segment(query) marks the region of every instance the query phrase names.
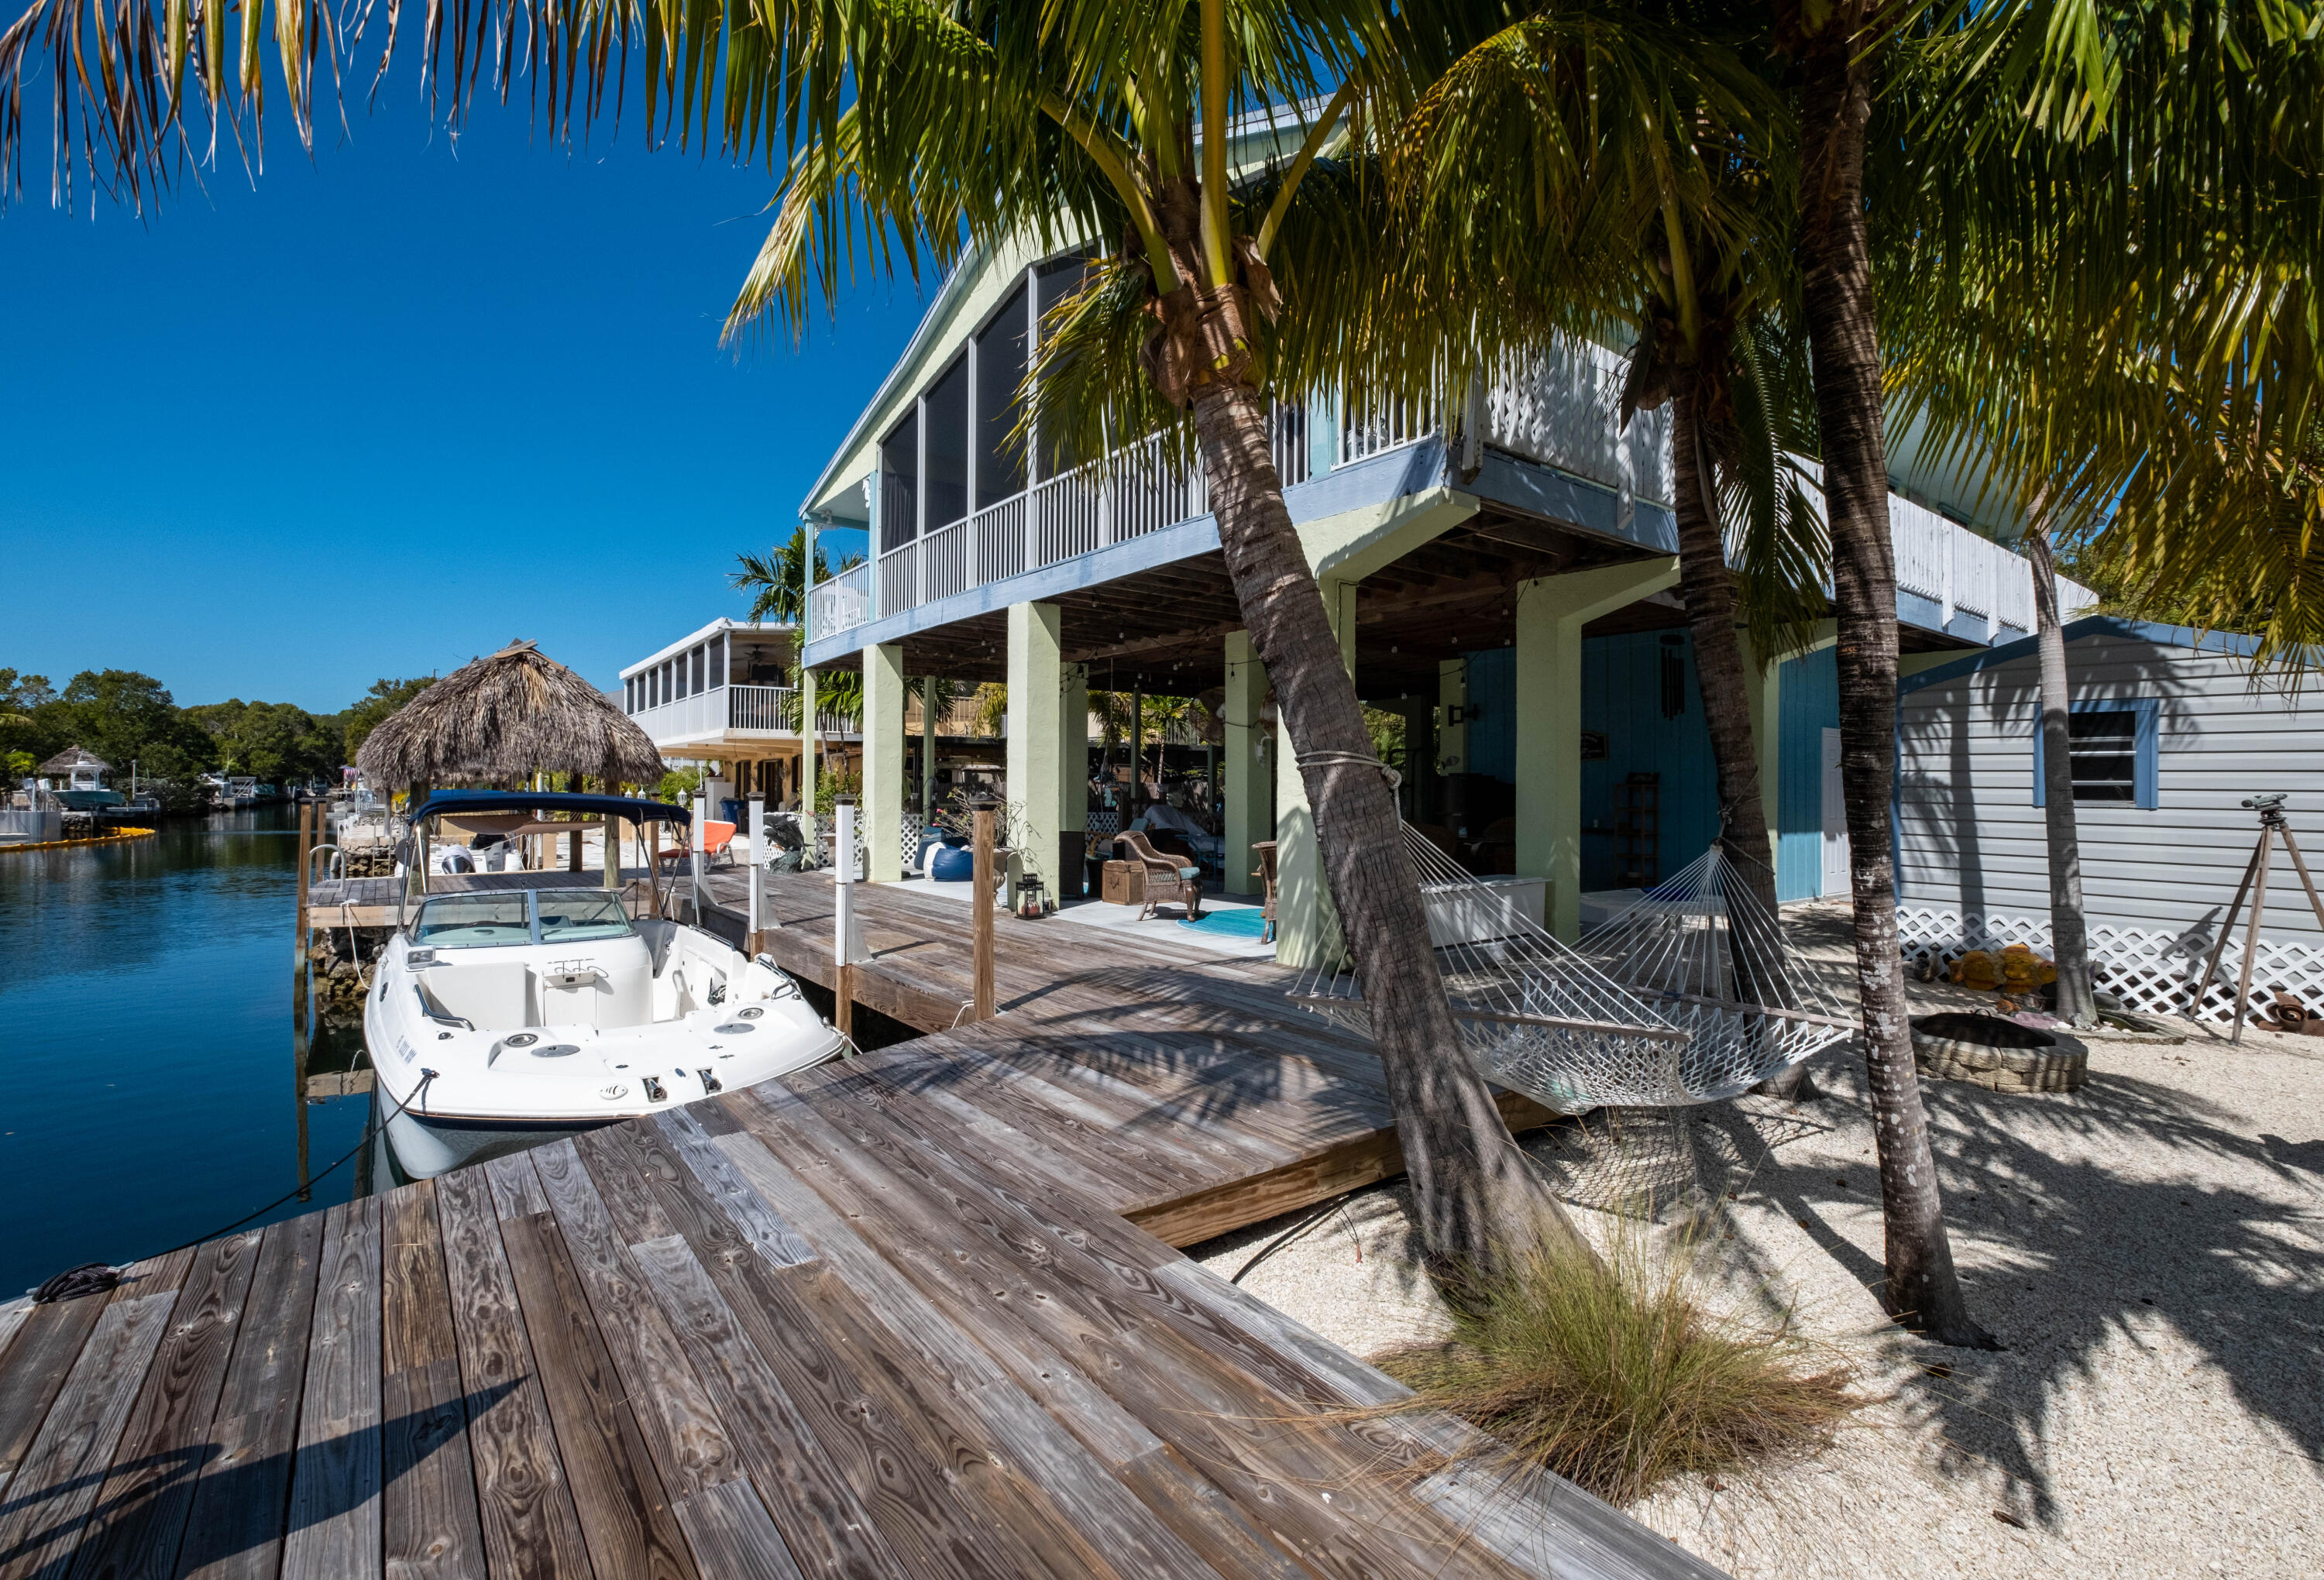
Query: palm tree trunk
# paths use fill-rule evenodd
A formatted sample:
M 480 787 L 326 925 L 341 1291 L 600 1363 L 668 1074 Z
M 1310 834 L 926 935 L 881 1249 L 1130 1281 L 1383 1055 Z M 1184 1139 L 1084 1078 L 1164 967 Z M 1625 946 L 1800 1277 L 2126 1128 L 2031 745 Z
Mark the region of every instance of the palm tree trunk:
M 1832 537 L 1843 784 L 1849 835 L 1855 950 L 1886 1227 L 1884 1303 L 1898 1321 L 1945 1344 L 1990 1348 L 1995 1341 L 1970 1318 L 1954 1270 L 1911 1043 L 1897 931 L 1889 820 L 1894 776 L 1898 648 L 1879 357 L 1862 201 L 1862 171 L 1871 93 L 1860 34 L 1869 20 L 1862 3 L 1836 6 L 1809 32 L 1799 12 L 1784 18 L 1798 74 L 1803 162 L 1800 255 L 1824 464 L 1824 491 Z
M 1711 747 L 1720 812 L 1720 845 L 1753 898 L 1770 919 L 1777 914 L 1775 876 L 1750 717 L 1744 657 L 1736 635 L 1736 600 L 1716 503 L 1715 469 L 1696 390 L 1684 390 L 1672 398 L 1675 517 L 1679 547 L 1681 595 L 1687 610 L 1697 677 Z M 1730 930 L 1736 997 L 1745 1002 L 1783 1006 L 1779 962 L 1761 960 L 1753 953 L 1754 935 Z M 1803 1062 L 1754 1089 L 1796 1101 L 1818 1097 Z
M 1374 758 L 1354 686 L 1281 493 L 1261 399 L 1248 384 L 1222 379 L 1207 381 L 1194 395 L 1194 414 L 1228 569 L 1256 651 L 1275 687 L 1314 814 L 1324 876 L 1360 975 L 1427 1254 L 1441 1274 L 1489 1276 L 1543 1244 L 1581 1245 L 1577 1232 L 1515 1144 L 1484 1079 L 1461 1046 L 1438 971 L 1414 873 L 1404 850 L 1394 796 Z
M 2078 1029 L 2098 1025 L 2084 907 L 2070 759 L 2070 690 L 2052 543 L 2047 528 L 2036 528 L 2028 537 L 2036 600 L 2046 841 L 2050 879 L 2057 1014 Z

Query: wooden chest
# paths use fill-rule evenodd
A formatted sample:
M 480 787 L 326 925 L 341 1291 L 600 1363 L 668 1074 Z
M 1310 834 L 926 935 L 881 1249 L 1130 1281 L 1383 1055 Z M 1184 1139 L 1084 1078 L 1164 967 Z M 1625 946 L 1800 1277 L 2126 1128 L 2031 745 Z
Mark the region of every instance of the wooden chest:
M 1109 860 L 1104 863 L 1102 884 L 1102 900 L 1106 903 L 1123 905 L 1143 905 L 1145 898 L 1145 868 L 1141 861 Z

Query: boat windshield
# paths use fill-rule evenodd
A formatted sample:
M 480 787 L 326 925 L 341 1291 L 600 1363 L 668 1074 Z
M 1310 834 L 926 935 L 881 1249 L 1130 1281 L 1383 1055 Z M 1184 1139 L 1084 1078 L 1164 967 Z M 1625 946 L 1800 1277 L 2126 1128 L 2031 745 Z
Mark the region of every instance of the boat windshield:
M 633 931 L 617 895 L 606 891 L 575 890 L 535 891 L 542 942 L 565 942 L 626 936 Z
M 422 905 L 413 929 L 412 942 L 437 947 L 470 947 L 530 943 L 531 932 L 526 894 L 519 893 L 470 893 L 429 898 Z

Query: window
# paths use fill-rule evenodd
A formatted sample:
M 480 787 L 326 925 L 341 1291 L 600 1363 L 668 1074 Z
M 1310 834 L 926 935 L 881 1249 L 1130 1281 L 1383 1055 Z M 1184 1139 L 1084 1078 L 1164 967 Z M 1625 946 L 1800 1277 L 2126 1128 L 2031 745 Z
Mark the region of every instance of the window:
M 926 452 L 927 526 L 933 532 L 969 514 L 969 378 L 966 357 L 955 360 L 926 394 L 922 413 L 927 426 Z
M 413 926 L 413 943 L 452 948 L 530 943 L 531 936 L 526 894 L 471 894 L 432 898 L 423 904 Z
M 2072 703 L 2067 721 L 2075 804 L 2156 809 L 2159 805 L 2158 747 L 2159 703 L 2153 699 L 2104 699 Z M 2044 742 L 2037 717 L 2034 736 L 2033 800 L 2035 806 L 2045 805 Z
M 689 694 L 697 694 L 705 690 L 706 644 L 694 649 L 690 655 L 691 667 L 691 680 Z
M 881 490 L 878 504 L 879 548 L 885 553 L 912 541 L 918 531 L 918 405 L 881 444 Z
M 541 942 L 571 942 L 630 935 L 632 929 L 617 895 L 600 890 L 569 889 L 534 892 Z
M 979 449 L 975 482 L 975 504 L 980 510 L 1023 491 L 1025 484 L 1023 445 L 1013 435 L 1020 413 L 1016 396 L 1026 370 L 1027 296 L 1022 285 L 1008 299 L 976 341 L 975 416 Z
M 708 644 L 709 664 L 709 684 L 714 690 L 727 684 L 725 639 L 722 637 Z

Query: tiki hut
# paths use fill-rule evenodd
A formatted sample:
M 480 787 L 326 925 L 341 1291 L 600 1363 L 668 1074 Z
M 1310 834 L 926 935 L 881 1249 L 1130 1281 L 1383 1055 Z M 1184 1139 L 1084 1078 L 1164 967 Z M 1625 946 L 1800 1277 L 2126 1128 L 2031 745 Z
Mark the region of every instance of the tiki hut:
M 374 729 L 359 749 L 357 767 L 373 785 L 386 789 L 464 785 L 517 787 L 540 771 L 563 776 L 582 775 L 608 783 L 655 784 L 665 769 L 651 739 L 616 705 L 571 670 L 544 657 L 530 640 L 519 640 L 438 680 Z

